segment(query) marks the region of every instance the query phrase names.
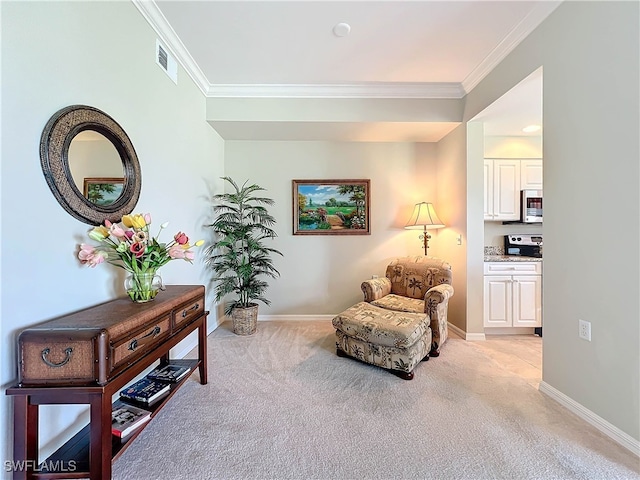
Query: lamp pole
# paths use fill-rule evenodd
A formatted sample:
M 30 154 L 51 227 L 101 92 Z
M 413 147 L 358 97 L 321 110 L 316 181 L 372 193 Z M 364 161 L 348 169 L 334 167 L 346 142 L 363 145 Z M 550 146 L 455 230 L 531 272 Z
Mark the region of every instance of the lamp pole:
M 424 228 L 423 233 L 419 238 L 423 240 L 424 250 L 424 255 L 427 256 L 428 246 L 428 242 L 431 237 L 431 236 L 427 231 L 426 224 L 422 227 Z

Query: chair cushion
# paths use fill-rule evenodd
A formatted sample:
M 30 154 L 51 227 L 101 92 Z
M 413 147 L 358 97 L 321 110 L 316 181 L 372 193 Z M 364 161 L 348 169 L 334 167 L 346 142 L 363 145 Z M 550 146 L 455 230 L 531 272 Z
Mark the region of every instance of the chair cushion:
M 418 299 L 423 299 L 427 291 L 433 286 L 445 283 L 450 285 L 452 281 L 451 265 L 443 260 L 433 257 L 418 256 L 416 257 L 402 257 L 392 260 L 387 267 L 385 276 L 391 280 L 391 293 L 407 297 Z
M 373 344 L 402 348 L 408 347 L 412 345 L 429 331 L 429 316 L 424 313 L 414 313 L 395 311 L 383 309 L 365 302 L 360 302 L 333 318 L 332 323 L 336 329 L 351 337 Z
M 425 305 L 424 300 L 411 298 L 393 294 L 389 294 L 379 299 L 369 302 L 373 305 L 382 308 L 395 311 L 415 313 L 425 313 Z

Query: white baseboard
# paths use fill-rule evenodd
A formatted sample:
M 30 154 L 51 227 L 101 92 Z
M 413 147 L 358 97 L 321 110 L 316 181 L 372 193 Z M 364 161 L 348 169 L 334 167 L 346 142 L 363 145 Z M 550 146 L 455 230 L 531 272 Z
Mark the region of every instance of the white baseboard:
M 297 315 L 258 315 L 258 321 L 313 321 L 322 320 L 327 321 L 331 324 L 331 320 L 337 315 L 317 314 L 319 315 Z
M 181 359 L 185 357 L 189 352 L 198 346 L 197 331 L 188 336 L 188 337 L 179 344 L 180 349 L 171 356 L 174 358 Z M 207 317 L 207 336 L 211 334 L 219 325 L 215 320 L 211 321 L 211 317 Z
M 632 437 L 618 428 L 614 426 L 577 402 L 543 381 L 539 385 L 539 391 L 550 397 L 580 417 L 612 439 L 639 457 L 640 457 L 640 441 Z
M 448 329 L 452 330 L 455 333 L 462 338 L 468 341 L 482 341 L 486 340 L 485 333 L 468 333 L 456 326 L 448 322 Z
M 280 315 L 260 315 L 259 313 L 257 321 L 259 322 L 280 321 L 315 321 L 319 320 L 331 322 L 331 321 L 336 315 L 319 314 L 317 315 L 300 315 L 296 314 Z M 231 317 L 224 316 L 221 320 L 220 324 L 224 321 L 231 321 Z
M 535 327 L 485 327 L 485 334 L 490 335 L 535 335 Z
M 468 341 L 485 341 L 486 337 L 484 333 L 466 333 L 464 338 Z

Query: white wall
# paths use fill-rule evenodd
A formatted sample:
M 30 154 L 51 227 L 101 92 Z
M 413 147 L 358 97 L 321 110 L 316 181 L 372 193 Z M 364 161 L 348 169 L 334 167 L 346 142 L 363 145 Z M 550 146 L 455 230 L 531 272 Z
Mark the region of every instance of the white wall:
M 157 223 L 170 222 L 168 236 L 181 229 L 195 239 L 208 237 L 201 224 L 209 215 L 208 200 L 209 189 L 220 188 L 218 177 L 223 174 L 223 142 L 205 121 L 205 99 L 182 69 L 177 87 L 154 62 L 155 34 L 131 2 L 2 2 L 2 155 L 1 174 L 2 200 L 0 225 L 2 229 L 1 301 L 0 408 L 0 459 L 12 459 L 12 401 L 3 391 L 17 379 L 15 340 L 19 329 L 123 295 L 121 272 L 108 264 L 92 269 L 81 266 L 76 258 L 77 244 L 87 240 L 89 226 L 74 219 L 57 203 L 47 185 L 40 166 L 39 143 L 41 132 L 51 115 L 64 106 L 87 103 L 113 116 L 129 135 L 138 155 L 142 172 L 142 189 L 136 212 L 150 212 Z M 46 407 L 41 417 L 41 444 L 45 444 L 55 435 L 66 430 L 86 410 L 72 407 Z M 184 262 L 171 262 L 161 270 L 165 283 L 204 284 L 207 276 L 197 258 L 194 266 Z M 210 316 L 209 323 L 216 322 L 215 316 Z
M 466 128 L 459 126 L 437 144 L 438 197 L 437 201 L 439 218 L 448 226 L 438 233 L 438 246 L 440 256 L 445 259 L 452 265 L 454 296 L 450 299 L 448 313 L 448 321 L 466 332 L 467 324 L 466 306 L 467 302 L 467 230 L 466 207 L 466 159 L 465 138 Z M 460 236 L 460 244 L 457 243 Z
M 544 226 L 543 389 L 566 396 L 621 432 L 620 438 L 637 447 L 640 436 L 640 306 L 638 302 L 640 253 L 639 144 L 640 119 L 639 96 L 639 4 L 635 2 L 564 2 L 467 96 L 465 118 L 470 119 L 541 65 L 544 69 L 543 89 L 545 222 Z M 482 181 L 482 176 L 468 175 L 469 189 L 468 208 L 482 201 L 477 187 Z M 592 342 L 578 338 L 578 318 L 592 323 Z M 595 222 L 595 218 L 607 218 L 606 225 Z
M 373 274 L 384 275 L 386 265 L 392 257 L 407 255 L 423 255 L 423 248 L 417 232 L 403 229 L 415 203 L 422 201 L 433 201 L 437 210 L 436 160 L 434 144 L 249 141 L 227 141 L 225 147 L 225 173 L 238 182 L 243 182 L 247 179 L 267 189 L 267 194 L 277 202 L 271 210 L 276 218 L 278 238 L 274 240 L 273 246 L 283 252 L 285 258 L 275 257 L 275 263 L 282 276 L 276 280 L 271 280 L 267 296 L 273 302 L 270 307 L 260 305 L 260 315 L 333 315 L 362 300 L 361 282 Z M 347 179 L 367 178 L 371 180 L 371 205 L 370 209 L 371 235 L 325 236 L 301 236 L 292 234 L 292 179 Z M 429 255 L 439 255 L 439 239 L 445 230 L 433 231 Z
M 485 136 L 484 141 L 484 158 L 542 158 L 542 136 Z

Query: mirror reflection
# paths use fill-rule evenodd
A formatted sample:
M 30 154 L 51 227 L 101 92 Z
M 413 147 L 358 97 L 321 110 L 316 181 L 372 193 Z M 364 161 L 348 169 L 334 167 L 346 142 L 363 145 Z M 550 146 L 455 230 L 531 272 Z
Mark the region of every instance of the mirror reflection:
M 94 107 L 83 105 L 70 105 L 59 110 L 49 119 L 42 132 L 40 142 L 40 160 L 45 180 L 59 204 L 75 218 L 91 225 L 99 225 L 108 220 L 115 222 L 133 211 L 141 192 L 141 174 L 140 165 L 132 142 L 121 126 L 106 113 Z
M 101 133 L 91 130 L 86 130 L 77 134 L 70 143 L 68 154 L 68 164 L 74 182 L 78 190 L 93 204 L 103 206 L 113 204 L 122 194 L 124 183 L 124 169 L 119 153 L 111 141 Z

